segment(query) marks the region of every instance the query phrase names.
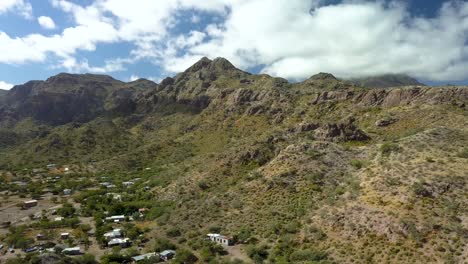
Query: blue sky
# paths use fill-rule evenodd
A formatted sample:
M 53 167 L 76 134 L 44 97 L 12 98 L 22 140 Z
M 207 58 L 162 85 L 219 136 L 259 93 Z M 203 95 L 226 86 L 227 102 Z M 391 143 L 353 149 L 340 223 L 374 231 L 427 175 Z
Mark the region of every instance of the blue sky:
M 82 73 L 87 72 L 107 74 L 126 82 L 141 77 L 156 81 L 184 70 L 203 56 L 214 58 L 220 56 L 227 58 L 240 68 L 256 73 L 261 72 L 298 81 L 321 71 L 330 72 L 340 77 L 346 78 L 389 73 L 407 73 L 429 84 L 468 84 L 468 1 L 410 0 L 406 1 L 296 0 L 157 0 L 46 0 L 42 1 L 22 0 L 9 0 L 0 2 L 0 88 L 7 89 L 14 84 L 20 84 L 32 79 L 45 79 L 60 72 Z

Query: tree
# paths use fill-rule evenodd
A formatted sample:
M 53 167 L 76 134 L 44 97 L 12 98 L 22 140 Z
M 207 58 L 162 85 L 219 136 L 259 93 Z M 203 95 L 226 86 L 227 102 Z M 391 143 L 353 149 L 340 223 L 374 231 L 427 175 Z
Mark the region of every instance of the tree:
M 173 263 L 182 264 L 190 264 L 195 263 L 199 260 L 198 259 L 190 250 L 184 249 L 180 249 L 176 251 L 176 256 L 173 261 Z
M 268 258 L 268 247 L 265 245 L 258 246 L 258 247 L 254 245 L 249 245 L 251 246 L 247 247 L 247 253 L 250 258 L 256 263 L 263 263 L 264 260 Z

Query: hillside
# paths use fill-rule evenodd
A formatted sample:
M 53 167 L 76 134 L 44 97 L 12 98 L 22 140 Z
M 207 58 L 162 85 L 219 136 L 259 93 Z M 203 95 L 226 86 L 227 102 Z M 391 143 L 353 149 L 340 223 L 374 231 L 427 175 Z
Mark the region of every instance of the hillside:
M 415 79 L 407 75 L 403 74 L 387 74 L 383 75 L 367 77 L 351 79 L 350 81 L 357 85 L 364 87 L 373 88 L 384 88 L 402 86 L 425 86 Z
M 4 182 L 11 181 L 11 175 L 30 178 L 32 169 L 51 163 L 73 167 L 78 175 L 90 175 L 94 182 L 103 176 L 119 179 L 139 176 L 146 182 L 126 192 L 125 204 L 145 203 L 155 214 L 149 223 L 148 239 L 166 236 L 176 244 L 192 249 L 201 260 L 206 252 L 192 241 L 214 231 L 240 236 L 241 248 L 252 258 L 246 262 L 268 263 L 462 263 L 468 260 L 467 236 L 468 230 L 468 161 L 468 87 L 428 87 L 404 82 L 402 87 L 370 89 L 339 80 L 330 74 L 320 73 L 300 83 L 290 83 L 284 79 L 243 72 L 223 58 L 212 60 L 204 58 L 184 72 L 156 84 L 146 80 L 124 83 L 107 76 L 59 74 L 44 81 L 28 82 L 9 91 L 0 107 L 0 170 Z M 81 210 L 95 216 L 111 210 L 115 204 L 96 206 L 92 190 L 75 199 L 81 202 Z M 212 264 L 230 258 L 218 256 Z M 142 191 L 143 186 L 148 186 L 149 192 Z

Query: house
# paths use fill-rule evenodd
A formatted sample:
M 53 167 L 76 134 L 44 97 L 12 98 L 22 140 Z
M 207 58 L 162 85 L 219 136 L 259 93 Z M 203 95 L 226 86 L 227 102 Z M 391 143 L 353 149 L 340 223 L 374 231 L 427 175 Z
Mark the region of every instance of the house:
M 126 182 L 122 182 L 122 184 L 123 186 L 128 188 L 129 187 L 130 187 L 134 185 L 134 182 L 132 181 L 128 181 Z
M 30 208 L 36 206 L 37 206 L 38 202 L 37 200 L 28 200 L 30 201 L 25 201 L 23 205 L 24 205 L 25 208 Z
M 149 210 L 146 208 L 139 208 L 139 210 L 138 211 L 140 215 L 142 215 Z
M 125 216 L 123 215 L 118 215 L 114 216 L 106 217 L 105 220 L 109 222 L 114 222 L 116 223 L 121 222 L 125 220 Z
M 56 217 L 55 216 L 54 221 L 58 222 L 63 220 L 65 218 L 63 217 L 59 216 L 61 217 Z
M 128 238 L 113 238 L 115 239 L 111 239 L 108 243 L 108 247 L 119 246 L 121 246 L 123 248 L 129 247 L 131 244 L 130 239 Z
M 47 169 L 52 170 L 57 168 L 57 165 L 55 164 L 48 164 L 47 167 Z
M 66 232 L 65 233 L 61 233 L 60 236 L 60 237 L 62 240 L 67 239 L 70 237 L 70 233 Z
M 63 191 L 64 195 L 71 195 L 72 191 L 71 189 L 64 189 Z
M 217 234 L 207 234 L 209 240 L 210 240 L 219 244 L 226 245 L 226 246 L 230 246 L 234 245 L 234 241 L 232 237 L 228 237 L 223 235 Z
M 112 185 L 112 183 L 108 182 L 104 182 L 100 183 L 100 185 L 106 187 L 110 185 Z
M 174 257 L 176 253 L 174 250 L 165 250 L 160 253 L 159 254 L 161 260 L 166 261 L 170 260 L 170 259 L 174 258 Z
M 38 248 L 39 247 L 36 246 L 32 247 L 24 249 L 25 254 L 26 253 L 30 253 L 34 252 L 38 250 Z
M 45 238 L 46 237 L 42 234 L 40 233 L 36 235 L 36 240 L 40 241 L 38 240 L 44 240 Z
M 157 258 L 160 256 L 155 252 L 151 253 L 149 253 L 137 256 L 132 257 L 133 262 L 135 263 L 145 260 L 155 257 L 156 258 Z
M 72 248 L 67 248 L 63 249 L 62 253 L 65 255 L 77 255 L 81 254 L 81 252 L 80 247 L 70 247 Z
M 116 238 L 118 238 L 122 237 L 122 234 L 121 229 L 114 229 L 113 231 L 105 233 L 103 236 L 108 240 Z
M 117 216 L 106 217 L 106 220 L 117 223 L 120 222 L 125 221 L 125 216 L 123 215 L 115 215 Z

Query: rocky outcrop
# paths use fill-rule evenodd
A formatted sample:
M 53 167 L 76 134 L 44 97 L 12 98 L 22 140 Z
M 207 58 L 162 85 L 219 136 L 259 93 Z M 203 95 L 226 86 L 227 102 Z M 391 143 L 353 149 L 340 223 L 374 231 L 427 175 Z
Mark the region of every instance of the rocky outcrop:
M 387 117 L 380 119 L 375 122 L 375 125 L 379 127 L 385 127 L 390 125 L 398 121 L 398 119 L 394 117 Z
M 336 123 L 331 123 L 320 126 L 315 132 L 315 138 L 319 140 L 331 141 L 335 142 L 354 141 L 363 141 L 368 140 L 371 138 L 368 136 L 354 124 L 354 119 L 350 119 L 344 122 Z
M 461 107 L 465 107 L 468 100 L 468 88 L 464 87 L 447 87 L 441 88 L 412 86 L 410 87 L 404 87 L 388 89 L 357 90 L 353 89 L 334 91 L 329 91 L 319 92 L 315 94 L 315 98 L 311 102 L 312 105 L 328 102 L 336 102 L 348 100 L 357 106 L 364 107 L 379 106 L 387 108 L 391 107 L 408 105 L 429 104 L 433 105 L 444 104 L 453 104 Z

